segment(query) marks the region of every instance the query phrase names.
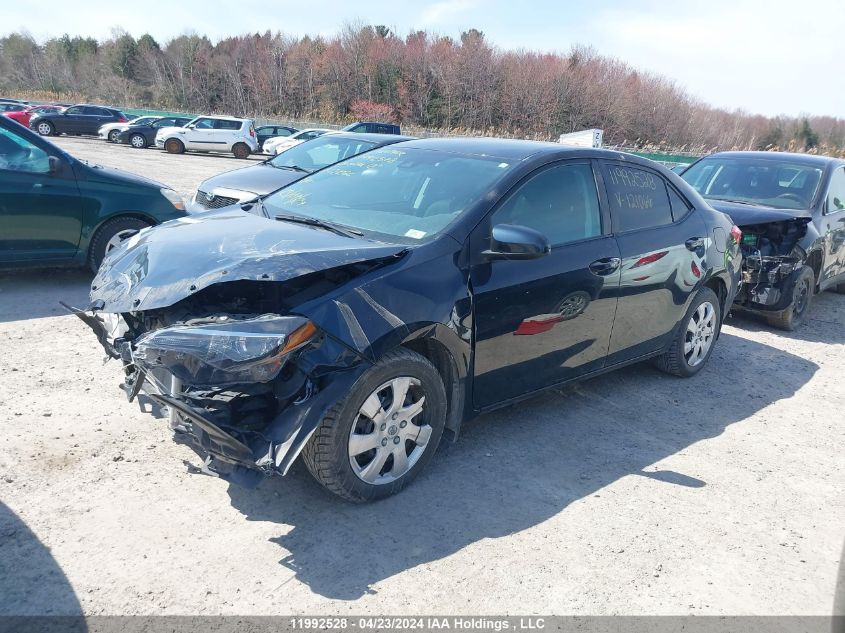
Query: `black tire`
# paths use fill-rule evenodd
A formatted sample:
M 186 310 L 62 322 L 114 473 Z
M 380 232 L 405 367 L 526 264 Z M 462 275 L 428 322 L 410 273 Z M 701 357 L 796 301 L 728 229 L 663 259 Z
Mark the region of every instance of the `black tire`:
M 39 135 L 44 136 L 52 136 L 56 134 L 55 126 L 49 121 L 36 122 L 35 130 Z
M 680 377 L 691 377 L 698 373 L 707 363 L 719 336 L 721 325 L 722 308 L 719 299 L 713 290 L 703 286 L 695 297 L 683 319 L 672 343 L 667 351 L 654 359 L 654 363 L 658 369 L 666 373 Z M 685 346 L 688 341 L 690 324 L 701 305 L 708 302 L 714 307 L 715 325 L 710 343 L 705 355 L 697 364 L 691 365 L 686 356 Z
M 131 135 L 129 139 L 129 145 L 136 149 L 143 149 L 147 147 L 147 143 L 146 138 L 143 134 L 136 134 Z
M 113 143 L 117 143 L 118 141 L 118 135 L 120 134 L 120 130 L 116 129 L 115 129 L 108 131 L 107 137 L 108 141 Z
M 400 491 L 415 478 L 431 459 L 436 450 L 444 428 L 447 408 L 445 391 L 442 379 L 433 364 L 421 355 L 404 348 L 399 348 L 388 353 L 357 380 L 346 397 L 329 410 L 303 450 L 302 457 L 308 470 L 320 484 L 333 493 L 351 502 L 365 502 L 387 497 Z M 359 411 L 364 403 L 379 387 L 392 379 L 406 376 L 416 379 L 425 398 L 425 406 L 416 419 L 432 427 L 431 435 L 420 456 L 407 472 L 389 483 L 373 484 L 365 482 L 353 470 L 349 453 L 349 442 L 353 427 L 359 420 Z
M 88 262 L 92 271 L 96 273 L 106 255 L 110 241 L 114 238 L 122 233 L 127 233 L 126 237 L 150 226 L 148 222 L 132 217 L 116 217 L 105 222 L 97 231 L 90 244 Z
M 251 153 L 249 146 L 244 143 L 239 142 L 234 145 L 232 149 L 232 152 L 235 157 L 239 159 L 245 159 L 249 157 Z
M 837 285 L 830 288 L 836 293 L 841 294 L 845 294 L 845 283 L 841 283 Z
M 181 154 L 185 152 L 185 147 L 183 143 L 177 139 L 173 138 L 166 141 L 164 147 L 167 152 L 173 154 Z
M 793 289 L 792 301 L 789 306 L 780 312 L 767 315 L 767 321 L 773 327 L 792 332 L 803 324 L 811 308 L 815 285 L 815 275 L 813 269 L 805 264 L 799 271 Z

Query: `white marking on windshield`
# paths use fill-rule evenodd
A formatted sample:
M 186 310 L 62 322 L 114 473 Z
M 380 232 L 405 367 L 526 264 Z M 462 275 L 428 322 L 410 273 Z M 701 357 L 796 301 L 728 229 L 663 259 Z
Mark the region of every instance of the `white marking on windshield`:
M 425 192 L 431 180 L 430 176 L 426 178 L 414 202 L 413 207 L 416 211 L 419 209 Z

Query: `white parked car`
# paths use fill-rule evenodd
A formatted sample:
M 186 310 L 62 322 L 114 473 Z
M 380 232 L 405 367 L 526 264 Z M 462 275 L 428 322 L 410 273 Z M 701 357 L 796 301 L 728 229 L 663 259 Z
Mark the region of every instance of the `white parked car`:
M 288 136 L 273 137 L 265 141 L 263 145 L 263 154 L 276 155 L 301 143 L 318 137 L 333 130 L 313 128 L 308 128 Z
M 100 139 L 107 140 L 111 142 L 117 142 L 117 137 L 121 131 L 133 125 L 148 125 L 163 117 L 159 116 L 143 116 L 121 123 L 116 122 L 106 124 L 100 127 L 98 131 L 98 135 Z
M 259 148 L 253 120 L 224 116 L 199 116 L 183 127 L 171 127 L 163 128 L 157 132 L 155 140 L 156 146 L 170 153 L 182 153 L 187 150 L 205 152 L 219 152 L 232 153 L 237 158 L 246 158 L 252 153 L 258 152 Z

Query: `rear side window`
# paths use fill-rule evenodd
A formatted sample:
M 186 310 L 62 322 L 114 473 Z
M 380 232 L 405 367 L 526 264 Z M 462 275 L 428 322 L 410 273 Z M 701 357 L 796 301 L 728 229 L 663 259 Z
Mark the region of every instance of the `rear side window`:
M 672 209 L 664 180 L 653 172 L 620 164 L 604 163 L 603 168 L 605 185 L 607 190 L 610 208 L 618 226 L 618 231 L 623 232 L 671 224 L 673 220 Z
M 95 116 L 111 116 L 110 112 L 101 108 L 93 107 L 88 106 L 83 109 L 83 114 Z
M 215 129 L 224 130 L 238 130 L 241 128 L 242 122 L 238 121 L 224 120 L 217 120 L 215 124 Z
M 493 215 L 492 224 L 506 224 L 526 226 L 544 234 L 552 245 L 556 245 L 590 238 L 601 234 L 601 227 L 599 205 L 593 172 L 590 164 L 562 164 L 542 171 L 519 186 Z

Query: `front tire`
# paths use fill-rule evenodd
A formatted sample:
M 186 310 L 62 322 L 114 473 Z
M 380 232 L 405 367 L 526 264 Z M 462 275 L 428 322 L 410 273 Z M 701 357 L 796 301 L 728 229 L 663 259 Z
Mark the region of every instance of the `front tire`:
M 690 377 L 698 373 L 708 361 L 721 328 L 721 305 L 717 296 L 713 290 L 704 286 L 699 291 L 689 308 L 669 349 L 662 355 L 655 358 L 655 364 L 661 371 L 680 377 Z
M 141 134 L 134 134 L 129 138 L 129 143 L 133 148 L 138 149 L 145 149 L 147 146 L 147 142 L 145 137 Z
M 167 152 L 173 154 L 181 154 L 185 152 L 185 147 L 183 143 L 177 139 L 168 139 L 165 143 L 164 147 Z
M 244 143 L 237 143 L 232 147 L 232 152 L 235 157 L 239 159 L 244 159 L 248 158 L 251 153 L 249 146 Z
M 329 410 L 302 452 L 303 460 L 308 470 L 320 484 L 333 493 L 353 502 L 371 501 L 395 494 L 411 482 L 432 458 L 443 432 L 446 415 L 446 394 L 442 379 L 433 364 L 427 359 L 405 348 L 399 348 L 387 354 L 357 380 L 346 397 Z
M 48 121 L 46 121 L 37 123 L 36 130 L 40 136 L 51 136 L 55 135 L 55 126 Z
M 118 142 L 118 137 L 120 133 L 120 130 L 115 129 L 108 132 L 107 137 L 109 142 L 116 143 Z
M 782 311 L 771 315 L 767 315 L 767 320 L 771 326 L 788 331 L 793 331 L 803 324 L 810 310 L 812 302 L 815 284 L 815 275 L 813 269 L 808 266 L 804 265 L 800 270 L 793 288 L 792 300 L 789 306 Z
M 127 217 L 118 217 L 107 221 L 99 228 L 90 245 L 88 263 L 92 271 L 96 273 L 107 253 L 140 230 L 149 227 L 149 223 L 137 218 Z

